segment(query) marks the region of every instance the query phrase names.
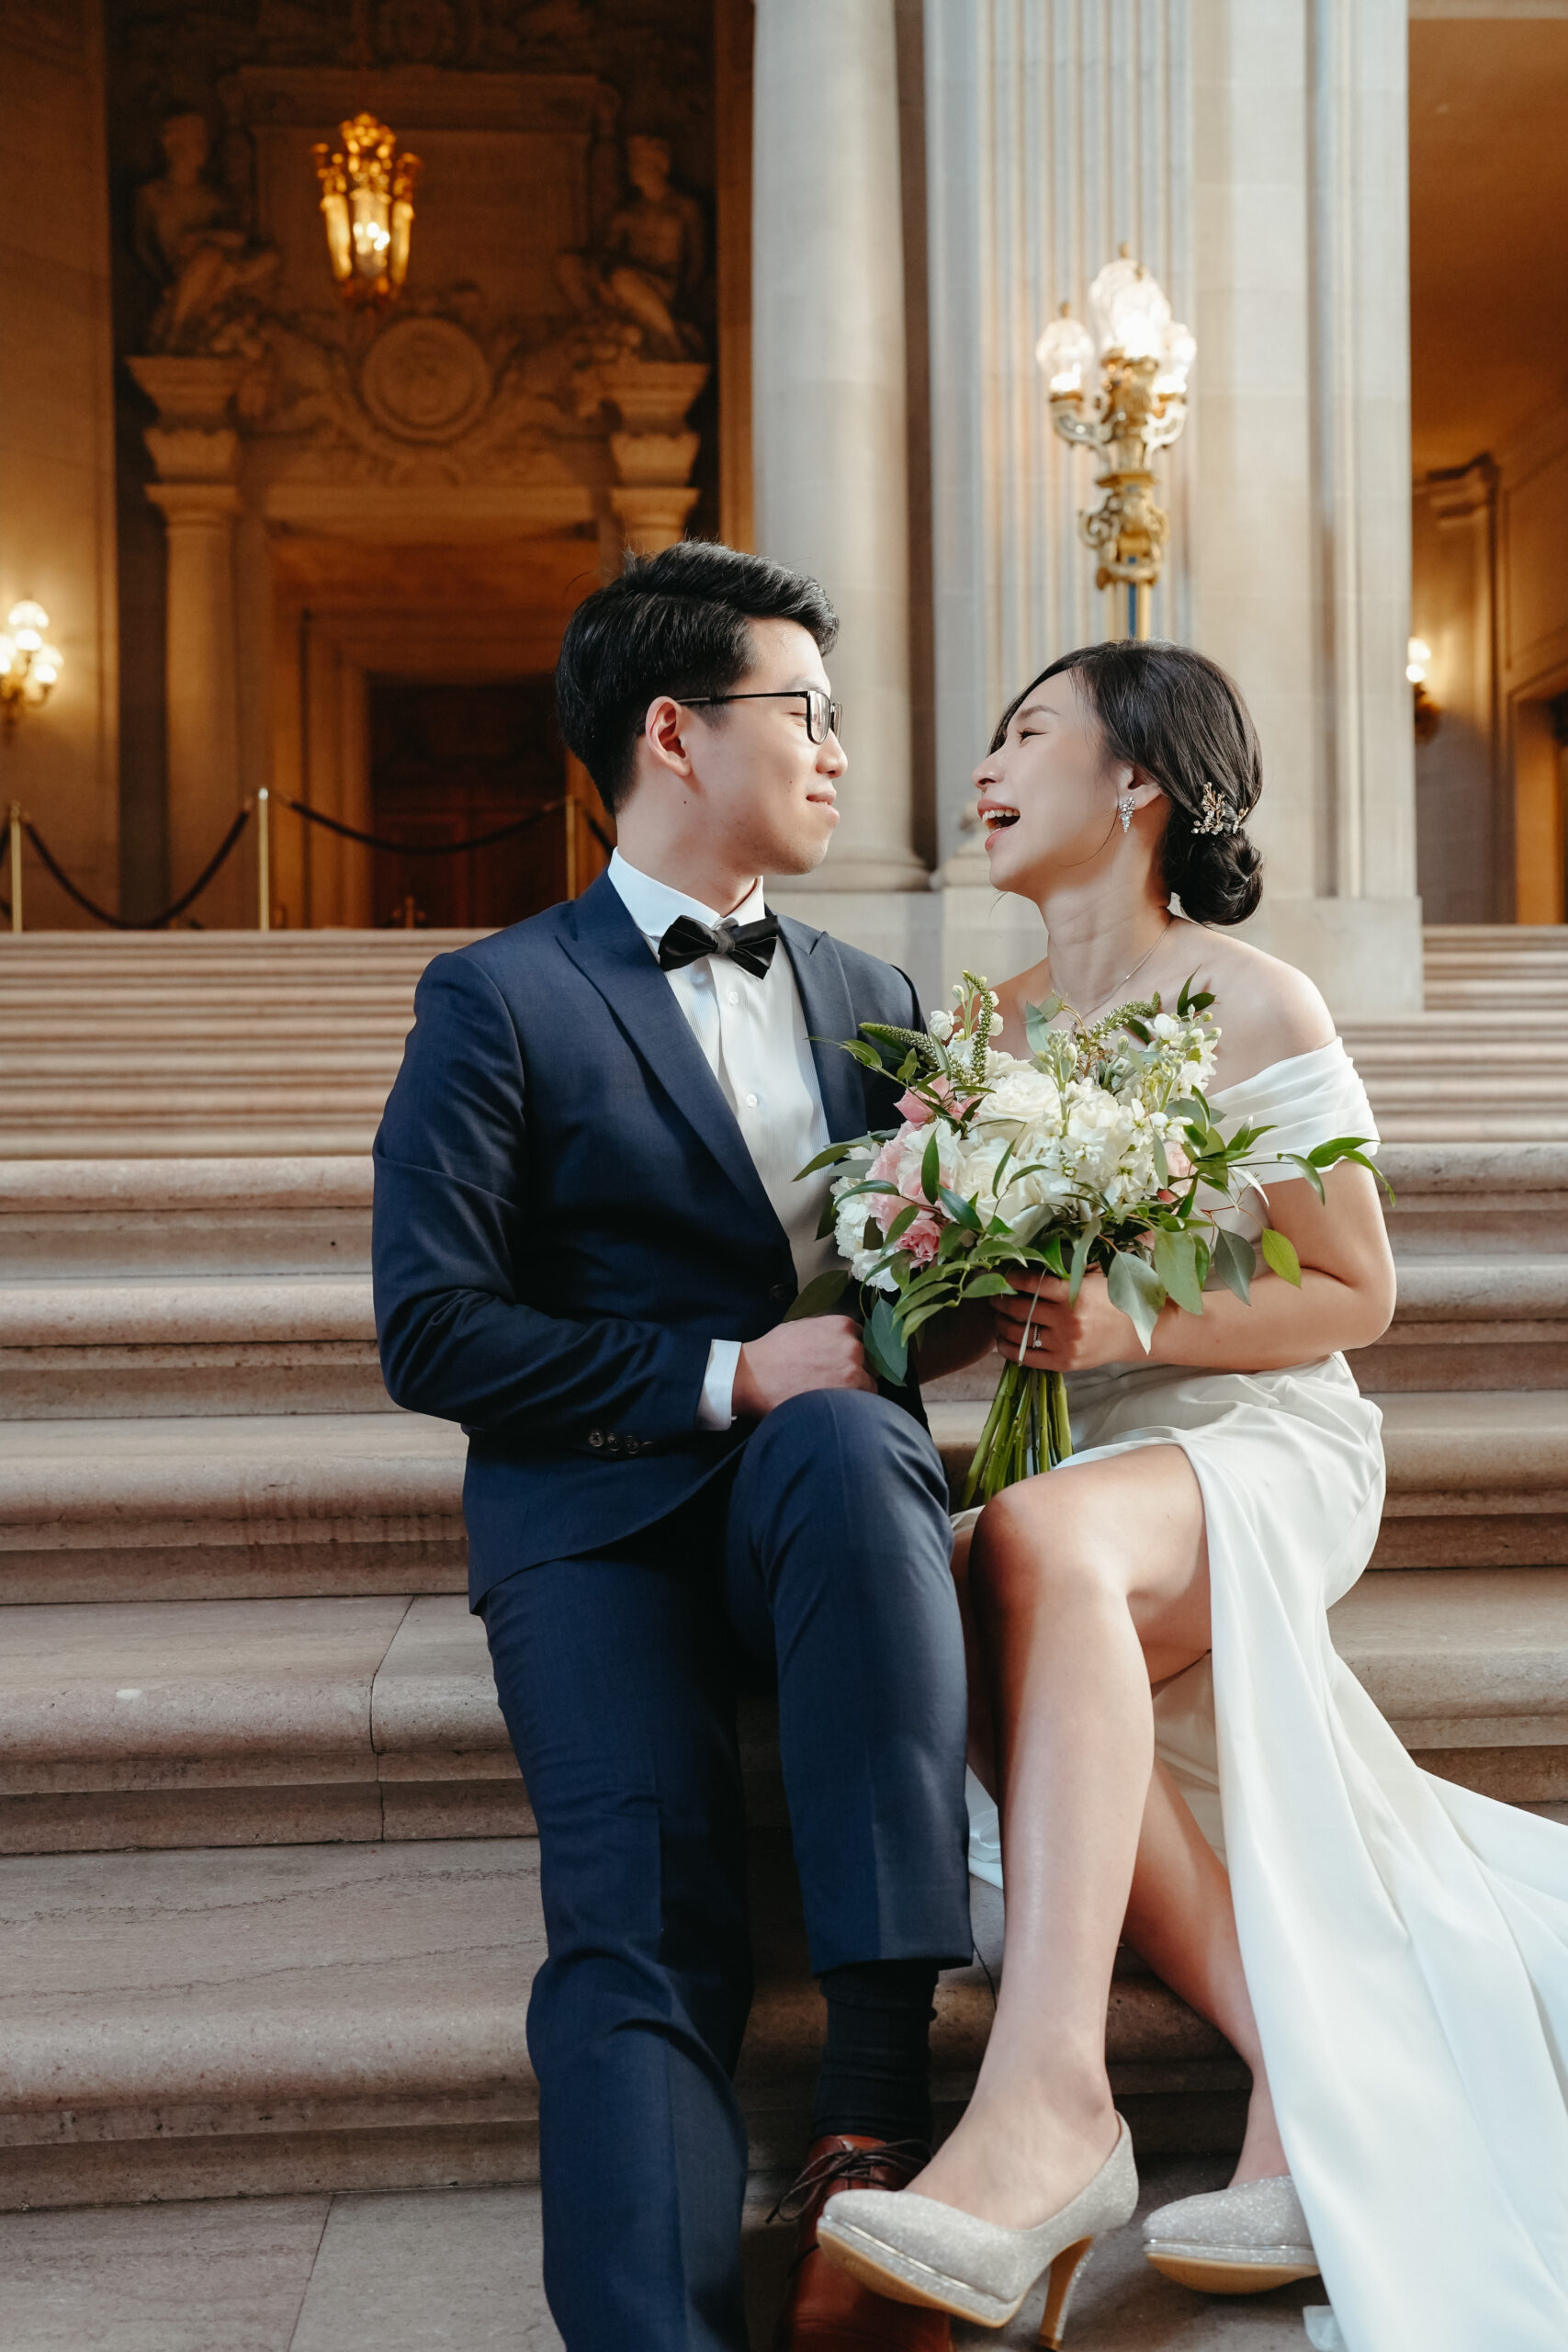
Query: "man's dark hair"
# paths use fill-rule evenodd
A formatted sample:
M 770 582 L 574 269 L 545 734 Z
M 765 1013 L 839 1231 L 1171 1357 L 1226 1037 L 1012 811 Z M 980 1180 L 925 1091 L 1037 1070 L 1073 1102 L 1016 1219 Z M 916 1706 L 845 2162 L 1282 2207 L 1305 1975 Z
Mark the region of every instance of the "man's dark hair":
M 838 616 L 819 582 L 760 558 L 712 542 L 682 541 L 649 557 L 628 556 L 620 578 L 585 597 L 566 627 L 555 675 L 558 722 L 566 744 L 587 768 L 607 808 L 615 812 L 632 786 L 636 745 L 651 703 L 662 694 L 682 698 L 728 693 L 747 674 L 754 657 L 748 622 L 780 617 L 804 626 L 825 655 L 838 637 Z

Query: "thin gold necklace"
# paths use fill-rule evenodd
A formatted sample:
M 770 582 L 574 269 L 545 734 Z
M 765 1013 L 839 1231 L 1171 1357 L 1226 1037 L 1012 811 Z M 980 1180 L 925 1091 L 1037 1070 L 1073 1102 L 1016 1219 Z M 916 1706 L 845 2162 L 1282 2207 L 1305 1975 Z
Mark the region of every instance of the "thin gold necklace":
M 1150 959 L 1174 923 L 1175 918 L 1168 915 L 1167 922 L 1150 947 L 1090 1009 L 1091 1013 L 1096 1012 L 1110 1002 L 1144 967 Z M 1089 1015 L 1078 1016 L 1087 1025 Z

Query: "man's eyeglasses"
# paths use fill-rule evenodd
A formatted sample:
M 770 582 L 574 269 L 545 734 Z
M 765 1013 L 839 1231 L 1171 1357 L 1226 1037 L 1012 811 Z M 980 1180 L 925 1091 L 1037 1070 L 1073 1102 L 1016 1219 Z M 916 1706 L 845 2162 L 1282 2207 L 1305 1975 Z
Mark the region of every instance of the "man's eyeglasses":
M 807 721 L 808 741 L 815 744 L 825 742 L 829 734 L 839 735 L 842 706 L 820 688 L 803 688 L 755 693 L 741 693 L 696 697 L 685 696 L 678 698 L 689 707 L 728 704 L 750 699 L 804 699 L 807 705 Z

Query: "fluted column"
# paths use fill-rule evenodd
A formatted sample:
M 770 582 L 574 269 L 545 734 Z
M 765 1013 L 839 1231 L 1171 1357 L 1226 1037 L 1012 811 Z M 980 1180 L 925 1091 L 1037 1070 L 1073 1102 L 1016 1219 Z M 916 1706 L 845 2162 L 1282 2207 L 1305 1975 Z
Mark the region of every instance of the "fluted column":
M 815 888 L 863 891 L 924 889 L 928 876 L 912 845 L 905 321 L 897 74 L 892 0 L 758 0 L 755 62 L 753 222 L 753 431 L 757 546 L 766 556 L 819 576 L 841 615 L 842 633 L 829 667 L 845 710 L 844 733 L 850 765 L 840 797 L 842 820 Z
M 164 515 L 166 534 L 166 741 L 170 888 L 180 892 L 204 866 L 234 818 L 241 797 L 237 686 L 237 615 L 233 557 L 234 522 L 242 508 L 238 488 L 239 436 L 226 420 L 243 363 L 219 358 L 141 358 L 130 363 L 139 381 L 159 406 L 160 419 L 144 435 L 163 478 L 148 486 L 147 495 Z M 236 924 L 243 919 L 242 868 L 231 860 L 198 902 L 201 920 Z

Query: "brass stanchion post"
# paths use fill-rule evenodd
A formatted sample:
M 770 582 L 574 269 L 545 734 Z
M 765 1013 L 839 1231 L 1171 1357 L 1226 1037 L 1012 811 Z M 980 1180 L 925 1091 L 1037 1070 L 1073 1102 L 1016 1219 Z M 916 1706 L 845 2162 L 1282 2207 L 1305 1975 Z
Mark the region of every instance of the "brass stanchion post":
M 10 805 L 8 828 L 11 901 L 11 929 L 16 934 L 23 932 L 23 884 L 21 854 L 22 839 L 22 811 L 18 803 L 12 801 Z
M 269 797 L 267 787 L 260 787 L 257 797 L 258 836 L 258 929 L 265 933 L 270 930 L 270 873 Z

